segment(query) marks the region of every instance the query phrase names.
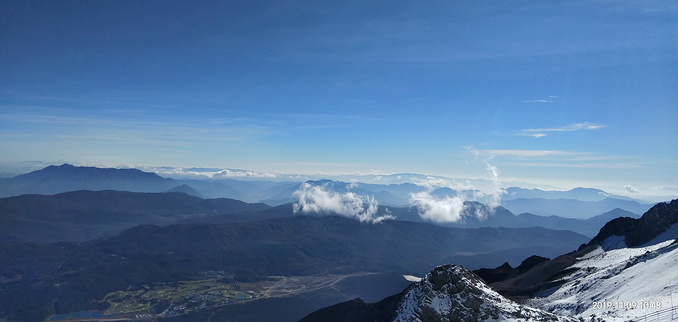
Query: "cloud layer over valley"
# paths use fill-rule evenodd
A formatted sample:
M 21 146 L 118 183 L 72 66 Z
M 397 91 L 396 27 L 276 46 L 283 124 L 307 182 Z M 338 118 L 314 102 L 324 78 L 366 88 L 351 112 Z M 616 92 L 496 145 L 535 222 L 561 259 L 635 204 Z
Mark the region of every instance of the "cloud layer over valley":
M 348 191 L 344 193 L 337 192 L 331 189 L 327 184 L 319 185 L 315 185 L 305 182 L 300 187 L 293 195 L 300 199 L 294 206 L 294 212 L 315 213 L 335 213 L 350 218 L 354 218 L 363 222 L 368 222 L 377 223 L 394 217 L 389 214 L 378 214 L 378 203 L 373 196 L 360 195 L 350 191 L 351 185 L 347 186 Z
M 486 160 L 484 164 L 492 182 L 492 190 L 488 193 L 481 191 L 469 182 L 460 183 L 452 182 L 443 178 L 430 176 L 416 184 L 426 189 L 422 191 L 409 193 L 409 206 L 416 208 L 418 214 L 423 220 L 439 223 L 462 223 L 471 217 L 475 220 L 485 220 L 500 205 L 501 197 L 505 192 L 498 179 L 498 169 Z M 351 183 L 344 186 L 338 182 L 330 181 L 324 183 L 316 182 L 303 182 L 293 195 L 299 199 L 294 205 L 294 212 L 313 213 L 333 213 L 365 222 L 377 223 L 389 219 L 396 218 L 387 212 L 379 214 L 379 204 L 373 195 L 362 194 L 355 191 L 357 187 L 357 183 Z M 487 207 L 472 207 L 469 202 L 483 202 Z
M 464 222 L 467 216 L 472 216 L 480 220 L 484 220 L 500 205 L 501 197 L 505 192 L 501 187 L 498 177 L 498 169 L 485 161 L 486 167 L 492 178 L 493 187 L 491 193 L 486 193 L 477 189 L 472 185 L 461 185 L 437 178 L 433 178 L 424 184 L 428 190 L 410 194 L 410 205 L 417 208 L 419 215 L 422 219 L 439 223 L 449 223 Z M 484 203 L 489 207 L 485 208 L 474 207 L 476 210 L 470 211 L 467 202 L 480 202 Z M 443 193 L 439 191 L 454 193 L 454 195 Z

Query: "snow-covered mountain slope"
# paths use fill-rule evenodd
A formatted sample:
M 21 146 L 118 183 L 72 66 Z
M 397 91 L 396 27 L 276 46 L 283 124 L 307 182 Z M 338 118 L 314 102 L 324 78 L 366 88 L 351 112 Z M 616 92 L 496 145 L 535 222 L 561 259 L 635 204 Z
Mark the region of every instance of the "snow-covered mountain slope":
M 490 288 L 476 275 L 465 267 L 454 265 L 446 265 L 438 267 L 428 274 L 421 281 L 410 286 L 405 292 L 398 305 L 394 321 L 539 321 L 569 321 L 574 319 L 558 316 L 544 311 L 519 304 L 505 298 Z
M 560 279 L 561 285 L 537 293 L 533 299 L 526 301 L 528 305 L 561 315 L 580 317 L 586 320 L 618 321 L 639 320 L 646 318 L 653 321 L 666 321 L 678 318 L 678 310 L 672 307 L 678 304 L 678 243 L 664 235 L 656 241 L 665 240 L 656 244 L 651 243 L 635 248 L 620 248 L 624 243 L 623 237 L 611 236 L 593 251 L 582 256 L 571 268 L 572 272 Z M 676 232 L 675 225 L 665 233 L 671 234 Z
M 462 266 L 452 265 L 440 266 L 401 293 L 371 305 L 341 304 L 319 314 L 309 315 L 308 321 L 326 321 L 332 312 L 332 322 L 349 320 L 341 312 L 361 313 L 369 321 L 603 321 L 661 321 L 678 320 L 678 293 L 674 304 L 674 295 L 678 290 L 678 199 L 667 203 L 657 204 L 639 219 L 623 217 L 610 220 L 589 243 L 581 245 L 578 250 L 557 257 L 551 260 L 536 258 L 537 262 L 515 271 L 506 263 L 485 276 L 493 282 L 491 288 L 477 275 Z

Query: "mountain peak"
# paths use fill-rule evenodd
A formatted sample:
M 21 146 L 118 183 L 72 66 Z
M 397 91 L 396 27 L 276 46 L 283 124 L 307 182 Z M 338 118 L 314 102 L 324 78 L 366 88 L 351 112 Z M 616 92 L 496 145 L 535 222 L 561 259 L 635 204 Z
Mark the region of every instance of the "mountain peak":
M 479 321 L 490 320 L 523 319 L 541 321 L 568 320 L 550 313 L 518 304 L 501 296 L 486 285 L 481 278 L 465 267 L 457 265 L 443 265 L 436 268 L 419 282 L 410 286 L 405 292 L 397 308 L 395 321 Z
M 70 173 L 74 172 L 87 173 L 124 173 L 128 174 L 132 173 L 139 174 L 157 176 L 157 174 L 153 173 L 144 172 L 140 170 L 132 168 L 127 169 L 109 168 L 90 167 L 84 166 L 77 166 L 65 163 L 61 165 L 52 165 L 47 167 L 40 170 L 34 171 L 35 174 L 40 172 L 47 173 Z
M 192 187 L 186 184 L 182 184 L 169 190 L 166 192 L 177 192 L 184 193 L 188 195 L 198 197 L 204 199 L 204 196 L 203 196 L 197 191 Z
M 610 238 L 623 238 L 623 245 L 629 247 L 640 246 L 649 242 L 678 222 L 678 199 L 665 203 L 658 203 L 645 213 L 641 218 L 637 219 L 626 217 L 621 217 L 610 221 L 602 227 L 599 233 L 590 241 L 588 245 L 600 245 Z
M 0 184 L 0 196 L 4 197 L 25 194 L 54 194 L 71 191 L 84 190 L 114 190 L 140 192 L 163 192 L 175 187 L 179 184 L 171 179 L 163 178 L 156 174 L 135 169 L 102 168 L 92 167 L 82 167 L 69 164 L 63 164 L 58 166 L 54 165 L 8 179 Z

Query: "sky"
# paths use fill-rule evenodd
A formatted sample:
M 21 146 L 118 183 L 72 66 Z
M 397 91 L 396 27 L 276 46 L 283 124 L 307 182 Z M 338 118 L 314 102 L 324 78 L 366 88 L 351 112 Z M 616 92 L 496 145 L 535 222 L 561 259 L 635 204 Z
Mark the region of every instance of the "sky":
M 244 169 L 268 173 L 327 174 L 372 174 L 417 173 L 445 177 L 500 179 L 503 183 L 526 182 L 564 188 L 595 187 L 630 194 L 678 194 L 678 5 L 673 1 L 224 1 L 16 1 L 0 1 L 0 163 L 35 161 L 97 165 L 193 167 Z

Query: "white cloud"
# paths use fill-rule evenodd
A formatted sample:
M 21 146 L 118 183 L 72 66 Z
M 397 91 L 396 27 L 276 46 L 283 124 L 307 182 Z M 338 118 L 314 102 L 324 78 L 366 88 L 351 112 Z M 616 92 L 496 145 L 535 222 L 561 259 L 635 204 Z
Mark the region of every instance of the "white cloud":
M 527 158 L 550 157 L 556 156 L 560 157 L 565 156 L 576 156 L 587 155 L 584 153 L 578 152 L 574 152 L 558 150 L 509 150 L 505 149 L 485 150 L 478 150 L 472 147 L 464 147 L 469 151 L 477 157 L 479 156 L 483 156 L 491 158 L 496 156 L 507 157 Z
M 477 150 L 471 147 L 467 147 L 476 157 L 483 156 L 489 159 L 493 157 L 499 157 L 511 160 L 512 161 L 503 163 L 504 165 L 524 167 L 544 167 L 567 168 L 585 168 L 632 169 L 647 167 L 646 163 L 637 161 L 636 157 L 621 156 L 615 155 L 599 155 L 589 152 L 583 152 L 556 150 Z
M 548 128 L 526 129 L 518 131 L 515 135 L 520 136 L 529 136 L 537 138 L 543 137 L 548 135 L 552 133 L 563 132 L 571 132 L 585 130 L 595 130 L 607 127 L 606 125 L 602 125 L 593 123 L 583 122 L 585 123 L 576 123 L 561 127 L 555 128 Z
M 624 187 L 628 192 L 633 193 L 639 193 L 640 191 L 636 188 L 631 185 L 627 185 Z
M 452 188 L 453 186 L 451 182 L 444 178 L 437 177 L 433 176 L 427 176 L 425 180 L 417 180 L 414 178 L 417 185 L 423 186 L 430 190 L 431 190 L 437 187 L 448 187 Z
M 458 181 L 453 179 L 451 180 L 446 178 L 434 176 L 426 176 L 426 179 L 411 178 L 412 182 L 417 185 L 425 187 L 427 190 L 431 191 L 437 188 L 449 188 L 458 191 L 470 190 L 474 190 L 477 188 L 467 180 L 463 182 Z
M 326 185 L 316 186 L 304 182 L 294 194 L 300 200 L 294 206 L 294 212 L 315 213 L 335 213 L 346 217 L 358 219 L 362 222 L 368 222 L 377 223 L 394 217 L 389 214 L 378 215 L 378 203 L 373 196 L 369 196 L 359 195 L 353 192 L 339 193 L 329 189 Z
M 522 136 L 530 136 L 535 138 L 539 138 L 547 136 L 547 134 L 543 133 L 525 133 L 523 134 L 519 134 Z
M 487 170 L 491 175 L 491 179 L 493 183 L 493 188 L 492 192 L 488 196 L 489 198 L 486 204 L 490 207 L 490 211 L 492 211 L 499 206 L 501 201 L 501 197 L 506 191 L 501 188 L 501 184 L 498 177 L 499 172 L 497 167 L 492 165 L 487 161 L 485 161 L 486 166 Z
M 540 99 L 524 100 L 521 102 L 526 103 L 555 103 L 556 101 L 557 96 L 550 96 L 546 99 Z
M 276 174 L 246 170 L 218 169 L 192 168 L 168 167 L 144 167 L 144 170 L 154 172 L 162 176 L 177 177 L 203 177 L 212 179 L 227 178 L 268 178 L 270 179 L 278 177 Z
M 464 198 L 459 196 L 453 197 L 446 196 L 442 198 L 437 198 L 432 196 L 428 190 L 423 192 L 415 193 L 411 193 L 409 201 L 411 205 L 417 207 L 421 218 L 431 221 L 441 223 L 460 222 L 463 218 L 462 213 L 465 209 Z
M 274 178 L 277 176 L 274 174 L 266 173 L 262 173 L 254 171 L 234 170 L 225 169 L 218 171 L 215 175 L 215 177 L 224 177 L 228 178 L 237 177 L 248 177 L 269 178 Z
M 507 165 L 527 167 L 548 167 L 571 168 L 580 168 L 603 169 L 633 169 L 642 168 L 646 166 L 641 163 L 634 162 L 622 163 L 608 163 L 604 162 L 596 163 L 582 163 L 576 160 L 569 160 L 573 163 L 557 162 L 530 162 L 518 163 L 520 162 L 507 163 Z
M 346 187 L 347 190 L 350 190 L 358 188 L 359 184 L 359 182 L 357 181 L 353 181 L 349 183 Z
M 484 162 L 493 183 L 492 191 L 489 193 L 485 193 L 476 189 L 473 185 L 459 185 L 450 183 L 447 179 L 428 176 L 426 181 L 421 181 L 417 184 L 423 185 L 428 190 L 416 193 L 411 193 L 409 200 L 410 204 L 418 209 L 419 214 L 422 219 L 440 223 L 463 222 L 466 216 L 474 216 L 479 219 L 483 220 L 500 205 L 501 197 L 506 191 L 502 189 L 498 177 L 499 172 L 497 168 L 489 163 L 489 159 Z M 453 189 L 457 191 L 457 195 L 453 196 L 433 196 L 432 193 L 436 187 L 445 187 Z M 476 207 L 472 214 L 467 212 L 467 201 L 483 201 L 489 208 L 480 207 Z M 473 152 L 477 150 L 468 149 Z

